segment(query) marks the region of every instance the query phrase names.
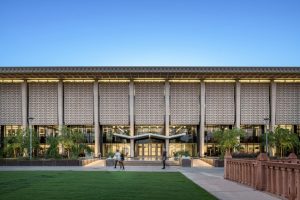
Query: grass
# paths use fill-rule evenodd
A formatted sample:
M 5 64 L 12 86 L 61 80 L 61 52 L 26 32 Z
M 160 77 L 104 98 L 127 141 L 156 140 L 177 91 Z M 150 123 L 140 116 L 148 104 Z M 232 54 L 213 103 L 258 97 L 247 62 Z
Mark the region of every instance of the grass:
M 118 172 L 62 172 L 41 171 L 37 172 L 0 172 L 0 199 L 7 200 L 11 199 L 16 200 L 20 199 L 25 200 L 46 199 L 62 199 L 69 200 L 85 199 L 89 200 L 93 199 L 102 200 L 166 200 L 180 200 L 184 199 L 193 200 L 210 200 L 217 199 L 185 177 L 180 173 L 176 172 L 169 173 L 153 172 L 126 172 L 122 171 Z

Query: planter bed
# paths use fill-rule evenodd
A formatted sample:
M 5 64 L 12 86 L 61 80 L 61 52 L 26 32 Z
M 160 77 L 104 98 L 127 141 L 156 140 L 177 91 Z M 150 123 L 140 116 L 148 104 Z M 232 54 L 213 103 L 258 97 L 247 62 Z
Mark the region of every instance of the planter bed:
M 27 160 L 9 159 L 0 159 L 0 166 L 83 166 L 95 161 L 99 159 L 87 159 L 69 160 L 56 160 L 52 159 L 46 160 Z

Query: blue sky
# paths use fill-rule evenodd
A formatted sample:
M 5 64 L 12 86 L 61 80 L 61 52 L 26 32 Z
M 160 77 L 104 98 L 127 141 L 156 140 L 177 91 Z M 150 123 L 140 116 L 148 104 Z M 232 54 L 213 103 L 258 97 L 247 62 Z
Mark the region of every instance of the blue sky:
M 300 66 L 300 0 L 168 0 L 55 0 L 0 0 L 0 66 L 91 66 L 104 65 L 108 66 L 171 65 L 214 66 Z

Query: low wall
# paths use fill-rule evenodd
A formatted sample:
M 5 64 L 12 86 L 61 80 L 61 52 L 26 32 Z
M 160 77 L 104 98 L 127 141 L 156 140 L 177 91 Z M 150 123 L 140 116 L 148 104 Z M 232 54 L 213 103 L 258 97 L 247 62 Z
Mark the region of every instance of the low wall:
M 222 160 L 214 158 L 201 158 L 201 160 L 215 167 L 224 167 L 224 160 Z
M 83 166 L 95 161 L 99 159 L 87 159 L 79 160 L 81 159 L 75 160 L 34 160 L 27 160 L 9 159 L 0 159 L 0 166 Z
M 180 158 L 179 161 L 179 165 L 182 167 L 192 167 L 192 159 L 190 158 Z
M 224 178 L 230 180 L 238 182 L 252 187 L 256 189 L 269 192 L 284 198 L 295 200 L 300 200 L 300 162 L 295 156 L 291 156 L 289 159 L 277 160 L 270 160 L 266 154 L 260 154 L 257 159 L 233 159 L 229 157 L 225 158 Z

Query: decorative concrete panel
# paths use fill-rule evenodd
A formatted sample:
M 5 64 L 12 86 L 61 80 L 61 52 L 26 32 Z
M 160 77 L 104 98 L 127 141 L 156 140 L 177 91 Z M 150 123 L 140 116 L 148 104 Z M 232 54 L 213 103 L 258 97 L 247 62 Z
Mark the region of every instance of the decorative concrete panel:
M 58 84 L 56 83 L 30 83 L 28 84 L 29 104 L 29 116 L 33 117 L 34 118 L 33 123 L 35 125 L 57 125 L 58 123 Z
M 170 114 L 171 116 L 170 121 L 172 125 L 199 125 L 200 119 L 200 84 L 198 83 L 170 83 Z
M 1 83 L 0 86 L 0 125 L 21 125 L 22 123 L 22 94 L 21 83 Z
M 205 99 L 206 104 L 205 108 L 206 108 L 205 120 L 206 124 L 210 124 L 215 125 L 213 124 L 227 125 L 234 124 L 235 118 L 235 108 L 234 91 L 235 91 L 233 83 L 207 83 L 205 84 L 206 90 L 205 88 L 206 94 L 206 101 Z
M 99 103 L 100 123 L 103 125 L 128 125 L 129 123 L 129 83 L 100 83 L 99 86 Z
M 163 83 L 135 83 L 135 121 L 137 125 L 163 125 L 164 123 L 165 106 L 164 97 L 164 88 L 165 84 Z
M 66 125 L 93 125 L 93 83 L 64 83 L 64 121 Z
M 242 83 L 241 86 L 241 124 L 246 125 L 261 125 L 265 124 L 264 119 L 264 118 L 268 117 L 269 119 L 270 115 L 270 103 L 269 105 L 270 100 L 269 96 L 270 88 L 270 84 L 258 83 Z
M 276 124 L 282 124 L 293 125 L 300 124 L 300 84 L 298 83 L 277 83 L 276 98 Z

